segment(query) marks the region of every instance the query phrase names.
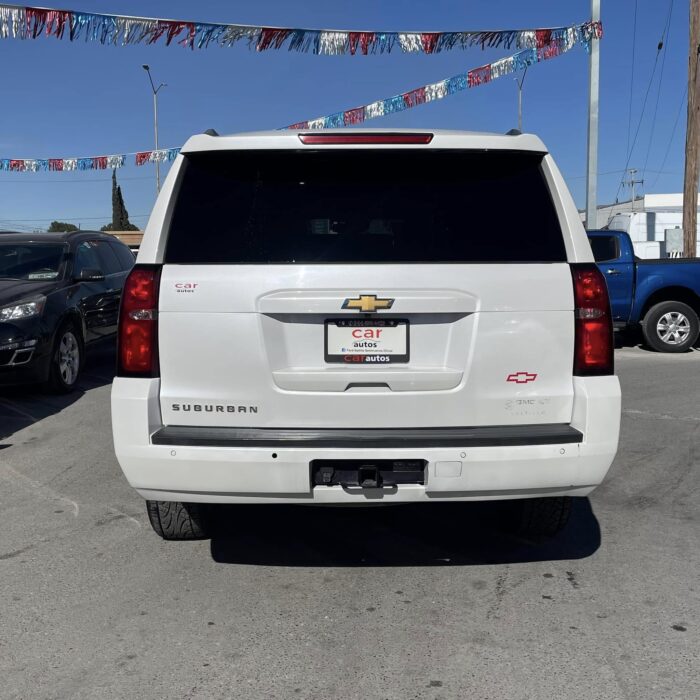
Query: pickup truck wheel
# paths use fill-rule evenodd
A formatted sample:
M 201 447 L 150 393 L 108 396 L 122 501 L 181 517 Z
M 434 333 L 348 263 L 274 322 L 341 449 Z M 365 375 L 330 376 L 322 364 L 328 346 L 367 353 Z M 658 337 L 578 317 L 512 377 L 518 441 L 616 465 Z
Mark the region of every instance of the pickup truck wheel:
M 554 536 L 562 530 L 568 522 L 571 510 L 571 497 L 544 497 L 512 501 L 512 529 L 515 534 L 527 537 L 545 537 Z
M 209 530 L 207 520 L 206 506 L 200 504 L 146 500 L 149 520 L 154 531 L 162 538 L 166 540 L 188 540 L 203 539 L 209 537 Z
M 697 340 L 700 332 L 700 322 L 696 313 L 690 306 L 681 302 L 673 301 L 657 303 L 646 314 L 642 322 L 642 328 L 645 340 L 650 347 L 659 352 L 674 353 L 684 352 L 691 348 Z

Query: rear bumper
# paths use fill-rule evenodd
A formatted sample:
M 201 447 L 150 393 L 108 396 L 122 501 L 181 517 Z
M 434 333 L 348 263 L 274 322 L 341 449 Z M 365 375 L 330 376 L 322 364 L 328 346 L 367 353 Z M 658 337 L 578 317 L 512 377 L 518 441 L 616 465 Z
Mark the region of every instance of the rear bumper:
M 297 448 L 319 449 L 330 448 L 353 449 L 380 449 L 493 447 L 562 444 L 582 442 L 582 433 L 568 425 L 526 425 L 478 427 L 358 429 L 285 429 L 263 428 L 187 427 L 170 426 L 159 429 L 150 437 L 153 445 L 242 448 L 261 447 L 268 449 Z
M 571 425 L 500 426 L 496 428 L 464 428 L 436 429 L 448 432 L 437 436 L 434 429 L 364 432 L 364 439 L 353 431 L 293 431 L 297 442 L 285 431 L 174 428 L 162 426 L 158 401 L 159 379 L 115 378 L 112 390 L 112 415 L 115 451 L 128 482 L 146 499 L 220 503 L 382 503 L 446 500 L 487 500 L 550 495 L 586 495 L 603 481 L 617 450 L 620 415 L 620 391 L 617 377 L 574 378 L 575 397 Z M 402 485 L 383 489 L 354 489 L 337 486 L 311 486 L 310 461 L 340 459 L 418 459 L 427 461 L 425 484 Z

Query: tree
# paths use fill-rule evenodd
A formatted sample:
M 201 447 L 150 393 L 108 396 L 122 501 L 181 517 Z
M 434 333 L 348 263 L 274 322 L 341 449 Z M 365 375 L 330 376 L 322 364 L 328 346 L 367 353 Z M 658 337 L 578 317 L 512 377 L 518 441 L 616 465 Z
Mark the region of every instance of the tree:
M 101 231 L 135 231 L 139 228 L 129 222 L 128 213 L 125 205 L 120 186 L 117 184 L 116 173 L 116 169 L 113 169 L 112 176 L 112 222 L 102 227 Z
M 57 221 L 52 221 L 48 229 L 49 234 L 50 233 L 69 232 L 78 231 L 80 227 L 78 227 L 73 224 L 65 222 Z

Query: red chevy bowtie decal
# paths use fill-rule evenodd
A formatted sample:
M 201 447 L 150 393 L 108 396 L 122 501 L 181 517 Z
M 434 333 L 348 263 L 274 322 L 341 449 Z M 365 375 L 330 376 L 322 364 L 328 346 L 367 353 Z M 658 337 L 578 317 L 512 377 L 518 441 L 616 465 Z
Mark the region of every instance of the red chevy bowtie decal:
M 519 372 L 508 375 L 507 382 L 511 382 L 519 384 L 522 384 L 534 381 L 538 377 L 537 373 Z

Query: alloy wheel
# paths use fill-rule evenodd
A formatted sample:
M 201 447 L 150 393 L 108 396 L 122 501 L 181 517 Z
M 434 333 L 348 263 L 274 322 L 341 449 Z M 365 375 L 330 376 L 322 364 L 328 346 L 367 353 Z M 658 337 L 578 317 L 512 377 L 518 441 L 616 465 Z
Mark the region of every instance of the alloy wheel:
M 77 379 L 80 366 L 80 351 L 78 342 L 76 337 L 72 331 L 67 331 L 63 335 L 59 344 L 58 353 L 58 365 L 60 375 L 64 383 L 68 386 L 74 384 Z
M 687 339 L 691 329 L 689 320 L 683 313 L 673 311 L 664 314 L 659 320 L 657 324 L 657 334 L 661 341 L 670 345 L 679 345 L 684 343 Z

